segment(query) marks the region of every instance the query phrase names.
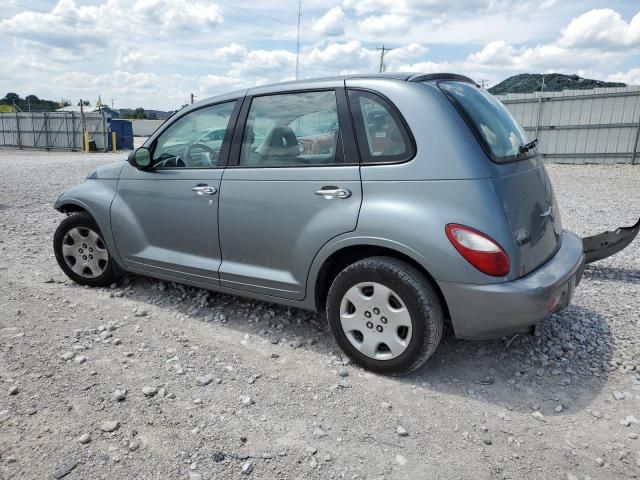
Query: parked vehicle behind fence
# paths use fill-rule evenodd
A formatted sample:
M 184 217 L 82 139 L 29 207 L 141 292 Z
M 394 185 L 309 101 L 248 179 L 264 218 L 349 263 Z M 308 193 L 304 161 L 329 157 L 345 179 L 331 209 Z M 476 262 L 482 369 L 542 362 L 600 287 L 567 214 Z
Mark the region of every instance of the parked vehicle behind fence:
M 96 169 L 84 183 L 63 192 L 54 207 L 67 214 L 54 235 L 54 250 L 61 269 L 78 284 L 107 286 L 129 272 L 325 313 L 339 347 L 357 363 L 375 372 L 404 374 L 422 365 L 437 349 L 446 320 L 459 338 L 483 339 L 530 331 L 533 324 L 566 307 L 581 278 L 585 260 L 582 239 L 563 229 L 552 185 L 535 146 L 501 103 L 467 77 L 450 74 L 387 74 L 347 76 L 258 87 L 212 98 L 185 108 L 168 121 L 125 161 Z M 633 241 L 640 224 L 588 239 L 590 259 L 614 253 Z M 207 132 L 215 132 L 216 138 L 208 142 Z

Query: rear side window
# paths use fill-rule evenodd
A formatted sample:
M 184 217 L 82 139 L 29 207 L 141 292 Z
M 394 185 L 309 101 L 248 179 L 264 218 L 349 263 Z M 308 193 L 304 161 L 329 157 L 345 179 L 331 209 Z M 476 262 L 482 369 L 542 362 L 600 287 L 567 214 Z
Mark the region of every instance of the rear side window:
M 501 102 L 484 90 L 472 84 L 458 81 L 440 81 L 439 87 L 462 114 L 481 140 L 495 162 L 501 163 L 530 157 L 533 152 L 526 154 L 520 153 L 520 148 L 529 142 L 524 131 Z
M 403 162 L 411 159 L 415 153 L 412 140 L 398 112 L 388 101 L 376 94 L 367 91 L 349 90 L 348 95 L 359 148 L 363 163 L 380 163 Z

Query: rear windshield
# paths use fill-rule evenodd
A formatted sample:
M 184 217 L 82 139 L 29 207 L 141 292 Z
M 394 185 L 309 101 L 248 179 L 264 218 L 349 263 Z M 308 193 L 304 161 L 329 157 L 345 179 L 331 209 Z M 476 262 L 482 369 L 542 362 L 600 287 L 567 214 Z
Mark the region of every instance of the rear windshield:
M 463 114 L 481 139 L 493 160 L 500 163 L 528 158 L 533 154 L 533 149 L 526 153 L 521 153 L 520 147 L 526 145 L 529 141 L 524 131 L 501 102 L 484 90 L 472 84 L 458 81 L 441 81 L 438 86 Z

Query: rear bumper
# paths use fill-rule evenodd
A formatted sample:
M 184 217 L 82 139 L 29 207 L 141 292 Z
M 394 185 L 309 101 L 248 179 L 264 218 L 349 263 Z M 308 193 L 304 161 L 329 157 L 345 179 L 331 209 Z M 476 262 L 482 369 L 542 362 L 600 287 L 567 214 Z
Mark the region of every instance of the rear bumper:
M 447 302 L 456 337 L 468 339 L 488 339 L 525 331 L 532 325 L 544 319 L 554 312 L 562 309 L 569 303 L 574 289 L 581 280 L 585 258 L 581 239 L 567 231 L 563 231 L 561 248 L 549 261 L 533 272 L 515 281 L 496 284 L 482 285 L 441 282 L 439 285 Z

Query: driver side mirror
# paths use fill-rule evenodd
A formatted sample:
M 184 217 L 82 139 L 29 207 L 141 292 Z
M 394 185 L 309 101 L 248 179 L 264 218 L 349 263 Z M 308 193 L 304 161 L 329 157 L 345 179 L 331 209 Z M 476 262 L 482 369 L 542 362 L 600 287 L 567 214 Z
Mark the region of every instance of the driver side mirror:
M 139 148 L 130 153 L 128 157 L 128 162 L 134 167 L 140 170 L 144 170 L 148 168 L 151 164 L 151 154 L 148 148 L 144 147 L 139 147 Z

